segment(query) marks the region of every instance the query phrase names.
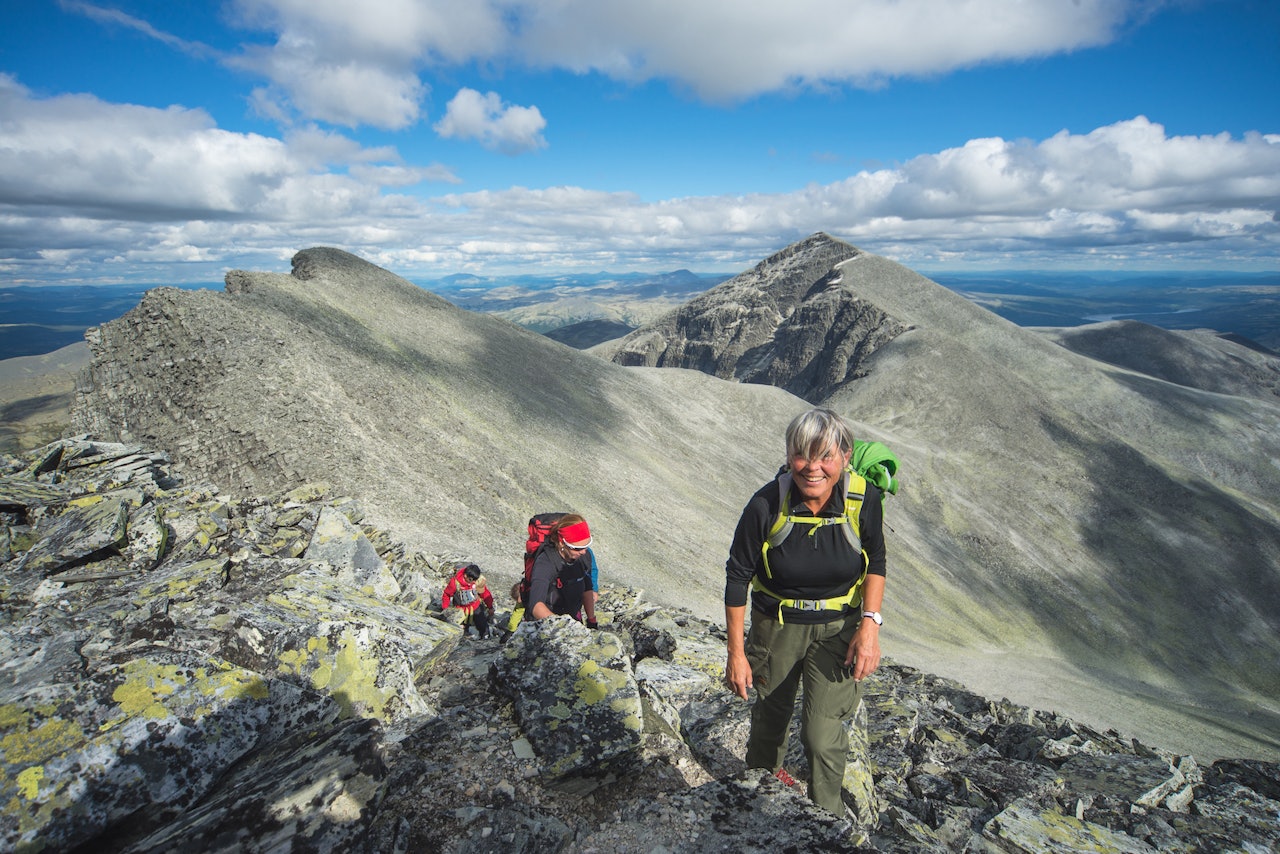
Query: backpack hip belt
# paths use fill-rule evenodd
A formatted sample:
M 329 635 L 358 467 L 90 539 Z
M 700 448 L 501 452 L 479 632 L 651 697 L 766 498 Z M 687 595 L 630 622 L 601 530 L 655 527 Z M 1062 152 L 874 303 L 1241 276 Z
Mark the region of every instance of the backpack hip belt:
M 822 599 L 798 599 L 782 597 L 765 587 L 758 577 L 753 577 L 751 587 L 752 591 L 761 593 L 778 602 L 776 617 L 780 625 L 784 623 L 782 610 L 784 606 L 796 610 L 817 612 L 824 611 L 843 612 L 861 600 L 862 588 L 867 574 L 865 565 L 861 574 L 845 595 Z

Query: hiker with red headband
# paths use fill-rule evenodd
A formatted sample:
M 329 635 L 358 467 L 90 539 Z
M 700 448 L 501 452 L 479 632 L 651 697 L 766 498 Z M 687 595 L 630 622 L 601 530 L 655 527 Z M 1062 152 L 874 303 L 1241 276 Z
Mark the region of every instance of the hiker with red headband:
M 531 619 L 542 619 L 555 615 L 569 615 L 580 621 L 585 606 L 586 626 L 596 629 L 595 598 L 586 594 L 595 592 L 588 549 L 592 542 L 592 536 L 586 520 L 581 515 L 570 513 L 563 516 L 554 524 L 533 560 L 526 614 Z

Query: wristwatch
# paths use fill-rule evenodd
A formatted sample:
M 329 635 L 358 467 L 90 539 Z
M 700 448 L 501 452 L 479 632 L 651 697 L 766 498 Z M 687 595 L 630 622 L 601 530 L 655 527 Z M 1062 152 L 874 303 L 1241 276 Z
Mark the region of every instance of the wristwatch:
M 862 614 L 862 618 L 869 618 L 879 626 L 883 624 L 883 619 L 880 613 L 875 611 L 867 611 Z

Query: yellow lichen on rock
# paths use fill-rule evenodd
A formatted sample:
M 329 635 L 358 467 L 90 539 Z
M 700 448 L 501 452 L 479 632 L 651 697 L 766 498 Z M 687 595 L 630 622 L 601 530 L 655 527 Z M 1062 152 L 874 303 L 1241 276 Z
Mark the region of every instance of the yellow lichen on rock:
M 0 748 L 5 764 L 39 764 L 85 741 L 85 736 L 77 722 L 60 718 L 52 718 L 29 730 L 7 733 L 0 741 Z
M 224 700 L 247 699 L 262 700 L 268 698 L 270 690 L 266 681 L 256 673 L 236 667 L 225 662 L 217 662 L 212 673 L 202 668 L 196 669 L 197 680 L 195 686 L 204 696 L 216 696 Z
M 330 695 L 339 703 L 344 717 L 370 717 L 384 720 L 390 715 L 389 705 L 399 694 L 393 684 L 382 685 L 380 676 L 385 664 L 371 648 L 372 643 L 367 630 L 345 626 L 332 644 L 328 636 L 309 637 L 305 649 L 282 650 L 277 656 L 280 673 L 295 675 L 308 681 L 311 686 Z
M 170 714 L 161 699 L 171 696 L 188 681 L 181 667 L 157 664 L 146 660 L 137 660 L 126 663 L 123 668 L 125 679 L 113 692 L 112 697 L 126 716 L 140 716 L 152 719 L 163 719 Z
M 329 678 L 328 691 L 341 703 L 345 715 L 357 714 L 357 707 L 362 707 L 368 715 L 381 718 L 388 702 L 396 692 L 379 686 L 378 676 L 382 663 L 377 657 L 369 653 L 367 633 L 357 636 L 348 627 L 342 634 Z
M 213 662 L 212 670 L 204 667 L 189 668 L 143 660 L 128 662 L 122 669 L 124 680 L 112 693 L 112 699 L 118 704 L 125 717 L 106 722 L 101 729 L 107 730 L 134 716 L 157 720 L 163 719 L 173 714 L 166 704 L 167 700 L 189 686 L 203 697 L 216 697 L 222 703 L 238 699 L 262 700 L 269 696 L 269 686 L 259 675 L 221 662 Z M 210 707 L 202 706 L 194 710 L 196 717 L 202 717 L 210 711 Z
M 579 666 L 574 690 L 581 701 L 589 704 L 593 704 L 602 700 L 607 696 L 609 684 L 606 673 L 596 661 L 586 660 Z
M 19 793 L 28 800 L 35 800 L 39 793 L 39 786 L 44 777 L 44 767 L 36 765 L 25 769 L 16 776 Z

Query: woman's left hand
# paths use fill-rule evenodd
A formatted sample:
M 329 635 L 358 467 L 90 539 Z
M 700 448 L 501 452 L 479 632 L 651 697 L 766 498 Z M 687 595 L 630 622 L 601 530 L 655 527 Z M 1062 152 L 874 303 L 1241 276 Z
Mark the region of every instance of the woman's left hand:
M 879 666 L 881 655 L 879 637 L 880 626 L 870 619 L 862 619 L 849 646 L 844 663 L 847 668 L 851 668 L 855 681 L 860 681 L 873 673 Z

